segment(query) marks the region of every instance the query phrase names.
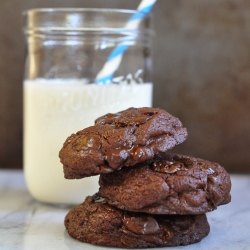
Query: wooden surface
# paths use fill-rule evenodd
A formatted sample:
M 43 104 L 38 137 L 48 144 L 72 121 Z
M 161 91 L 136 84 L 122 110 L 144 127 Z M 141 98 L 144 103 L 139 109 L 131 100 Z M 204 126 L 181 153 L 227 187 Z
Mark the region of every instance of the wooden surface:
M 249 152 L 250 144 L 250 2 L 246 0 L 158 0 L 153 12 L 154 18 L 155 37 L 153 44 L 153 52 L 154 72 L 153 76 L 154 88 L 154 106 L 166 109 L 170 113 L 180 118 L 189 131 L 189 137 L 186 142 L 176 148 L 175 151 L 219 162 L 230 172 L 250 172 L 250 156 Z M 22 168 L 22 82 L 25 52 L 25 42 L 22 32 L 22 19 L 21 12 L 26 9 L 42 7 L 99 7 L 128 8 L 135 9 L 139 1 L 108 0 L 104 1 L 96 0 L 74 0 L 70 1 L 62 0 L 49 1 L 45 0 L 25 0 L 19 1 L 9 0 L 0 2 L 0 142 L 0 167 Z

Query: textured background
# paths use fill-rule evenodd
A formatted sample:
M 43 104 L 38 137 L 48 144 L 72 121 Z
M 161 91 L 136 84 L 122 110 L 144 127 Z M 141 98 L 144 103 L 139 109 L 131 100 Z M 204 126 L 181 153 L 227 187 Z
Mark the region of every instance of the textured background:
M 154 72 L 153 76 L 154 88 L 154 107 L 161 107 L 181 119 L 189 132 L 189 137 L 186 142 L 176 148 L 175 151 L 219 162 L 230 172 L 250 172 L 250 31 L 250 0 L 159 0 L 153 10 L 155 37 L 153 43 L 153 54 Z M 22 168 L 22 82 L 25 52 L 25 41 L 21 30 L 23 26 L 21 12 L 30 8 L 49 7 L 104 7 L 136 9 L 140 1 L 130 0 L 125 1 L 119 0 L 70 0 L 56 0 L 52 1 L 46 0 L 1 0 L 0 5 L 0 167 L 9 168 Z

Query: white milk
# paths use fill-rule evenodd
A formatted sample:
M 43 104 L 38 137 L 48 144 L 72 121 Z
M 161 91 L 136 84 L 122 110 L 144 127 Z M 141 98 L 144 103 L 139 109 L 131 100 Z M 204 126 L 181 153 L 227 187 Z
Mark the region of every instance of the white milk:
M 152 104 L 152 84 L 110 85 L 102 86 L 91 84 L 86 85 L 81 80 L 51 80 L 38 79 L 24 81 L 24 167 L 26 182 L 31 195 L 36 199 L 44 202 L 62 204 L 78 204 L 82 202 L 87 195 L 92 195 L 99 190 L 98 176 L 85 178 L 78 180 L 68 180 L 64 179 L 63 168 L 58 156 L 59 151 L 68 136 L 86 127 L 93 125 L 96 118 L 107 113 L 111 113 L 120 111 L 130 107 L 150 107 Z

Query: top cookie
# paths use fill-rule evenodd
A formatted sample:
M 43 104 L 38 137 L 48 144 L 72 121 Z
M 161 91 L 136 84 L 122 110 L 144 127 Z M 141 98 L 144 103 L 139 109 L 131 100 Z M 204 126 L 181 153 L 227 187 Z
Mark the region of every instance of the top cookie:
M 187 137 L 187 130 L 183 126 L 179 119 L 171 115 L 167 112 L 158 108 L 131 108 L 114 114 L 108 114 L 99 118 L 95 121 L 95 125 L 82 130 L 68 137 L 59 153 L 60 159 L 64 167 L 64 176 L 68 179 L 78 179 L 104 173 L 109 173 L 122 168 L 124 166 L 131 166 L 151 159 L 158 154 L 166 151 L 183 142 Z

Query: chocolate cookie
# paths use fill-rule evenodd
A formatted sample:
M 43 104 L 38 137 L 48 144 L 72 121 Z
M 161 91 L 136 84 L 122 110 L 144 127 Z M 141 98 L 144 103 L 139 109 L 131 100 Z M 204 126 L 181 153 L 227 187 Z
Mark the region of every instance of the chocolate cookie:
M 113 207 L 104 202 L 105 200 L 96 196 L 86 198 L 85 202 L 77 206 L 68 212 L 65 218 L 65 226 L 70 236 L 80 241 L 97 245 L 118 247 L 131 248 L 145 248 L 163 246 L 174 246 L 191 244 L 197 242 L 198 242 L 208 235 L 210 228 L 205 214 L 199 215 L 150 215 L 142 213 L 136 213 L 124 211 Z
M 120 169 L 124 166 L 132 166 L 138 163 L 151 159 L 158 154 L 166 151 L 183 142 L 187 137 L 187 131 L 178 118 L 174 117 L 165 111 L 157 108 L 131 108 L 124 111 L 119 112 L 115 114 L 108 114 L 99 118 L 95 122 L 96 125 L 82 130 L 68 137 L 59 154 L 60 159 L 64 167 L 64 174 L 66 179 L 77 179 L 103 173 L 109 173 Z
M 201 214 L 212 211 L 219 206 L 230 202 L 231 198 L 230 194 L 231 184 L 230 177 L 223 167 L 218 164 L 193 157 L 168 153 L 164 153 L 153 163 L 146 165 L 138 166 L 131 168 L 125 168 L 107 175 L 100 175 L 99 184 L 100 184 L 99 195 L 105 198 L 109 204 L 125 210 L 150 213 L 151 214 Z

